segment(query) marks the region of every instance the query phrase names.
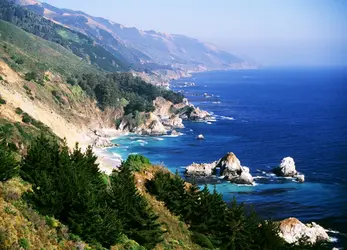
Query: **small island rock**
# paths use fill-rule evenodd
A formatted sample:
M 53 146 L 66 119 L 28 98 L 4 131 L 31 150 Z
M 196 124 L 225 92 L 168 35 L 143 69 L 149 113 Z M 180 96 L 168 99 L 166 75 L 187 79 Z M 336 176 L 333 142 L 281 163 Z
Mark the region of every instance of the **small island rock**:
M 203 135 L 201 134 L 197 136 L 197 139 L 200 140 L 204 140 L 205 139 Z
M 310 224 L 304 224 L 295 218 L 289 218 L 280 222 L 280 231 L 279 236 L 283 238 L 287 242 L 291 244 L 293 243 L 297 243 L 301 240 L 306 240 L 306 242 L 314 244 L 318 242 L 322 242 L 329 241 L 329 237 L 324 228 L 317 224 L 313 222 Z

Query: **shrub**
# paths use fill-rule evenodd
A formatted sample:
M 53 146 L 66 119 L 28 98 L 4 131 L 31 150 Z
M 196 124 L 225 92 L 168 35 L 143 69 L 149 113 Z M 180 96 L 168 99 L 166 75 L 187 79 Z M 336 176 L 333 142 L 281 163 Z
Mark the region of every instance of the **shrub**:
M 31 248 L 30 247 L 28 240 L 25 238 L 20 238 L 18 242 L 19 246 L 26 250 Z
M 141 171 L 141 170 L 146 168 L 147 167 L 151 164 L 149 160 L 149 159 L 144 156 L 140 155 L 130 155 L 124 163 L 123 161 L 122 167 L 130 170 L 131 171 Z
M 5 141 L 1 141 L 3 142 L 0 142 L 0 181 L 5 181 L 17 175 L 18 171 L 18 163 L 16 159 L 15 158 L 14 154 L 7 146 Z
M 26 73 L 24 79 L 28 81 L 36 81 L 38 78 L 38 73 L 37 73 L 33 71 L 31 72 Z
M 23 113 L 22 120 L 22 122 L 29 124 L 32 123 L 33 119 L 29 114 L 25 113 Z
M 194 232 L 196 233 L 193 233 L 192 237 L 192 241 L 197 244 L 205 248 L 210 249 L 214 249 L 214 247 L 210 240 L 209 241 L 208 237 L 202 234 L 198 233 Z
M 3 97 L 2 99 L 0 95 L 0 105 L 5 104 L 6 104 L 6 100 L 4 100 Z
M 17 107 L 15 111 L 16 114 L 21 115 L 23 114 L 23 110 L 21 108 Z
M 4 79 L 0 74 L 0 81 L 4 80 Z

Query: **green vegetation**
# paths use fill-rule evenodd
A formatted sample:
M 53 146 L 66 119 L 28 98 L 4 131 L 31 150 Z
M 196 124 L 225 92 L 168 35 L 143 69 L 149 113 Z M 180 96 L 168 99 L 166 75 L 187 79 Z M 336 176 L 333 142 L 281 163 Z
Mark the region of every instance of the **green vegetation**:
M 6 104 L 6 100 L 4 100 L 0 95 L 0 105 L 5 104 Z
M 18 163 L 13 152 L 12 151 L 9 147 L 7 147 L 6 143 L 4 140 L 0 142 L 0 181 L 5 181 L 14 177 L 18 172 Z
M 25 73 L 25 79 L 29 81 L 34 80 L 34 81 L 43 80 L 44 72 L 49 70 L 67 77 L 71 74 L 76 74 L 84 72 L 96 72 L 98 71 L 68 50 L 56 43 L 47 41 L 41 38 L 28 33 L 21 29 L 9 23 L 0 20 L 0 32 L 1 36 L 0 43 L 0 58 L 13 68 L 16 71 Z M 18 64 L 18 58 L 21 58 L 23 63 Z M 2 11 L 0 7 L 0 12 Z
M 149 167 L 151 164 L 148 158 L 145 157 L 141 155 L 130 155 L 124 163 L 123 161 L 122 167 L 131 171 L 140 171 Z
M 126 105 L 124 108 L 125 114 L 135 114 L 135 111 L 142 112 L 149 112 L 154 110 L 153 104 L 153 100 L 160 96 L 166 98 L 174 103 L 182 102 L 183 96 L 172 91 L 157 87 L 148 83 L 137 77 L 135 77 L 130 73 L 115 73 L 111 74 L 86 74 L 76 77 L 74 81 L 90 96 L 96 99 L 101 108 L 111 107 L 116 108 L 122 108 L 125 103 Z M 71 77 L 69 81 L 73 81 Z
M 2 0 L 0 3 L 0 19 L 11 23 L 25 30 L 26 31 L 44 39 L 60 45 L 66 48 L 85 61 L 107 71 L 112 72 L 120 71 L 128 68 L 129 65 L 119 60 L 111 53 L 101 46 L 97 44 L 89 37 L 81 33 L 69 29 L 55 23 L 23 7 L 17 5 L 10 1 Z
M 211 194 L 206 186 L 201 192 L 196 185 L 191 185 L 188 189 L 185 183 L 177 173 L 174 177 L 169 173 L 158 172 L 153 180 L 149 181 L 147 185 L 149 192 L 156 196 L 159 200 L 164 201 L 169 210 L 180 217 L 186 223 L 190 225 L 190 229 L 193 233 L 193 241 L 205 248 L 212 249 L 275 249 L 313 249 L 323 249 L 323 246 L 312 246 L 304 245 L 296 246 L 288 244 L 278 236 L 278 228 L 271 220 L 265 221 L 257 218 L 254 212 L 248 214 L 245 210 L 243 204 L 238 205 L 234 199 L 229 205 L 223 201 L 222 195 L 214 190 Z
M 109 247 L 118 243 L 121 235 L 125 234 L 129 238 L 150 249 L 162 240 L 161 236 L 163 233 L 155 215 L 144 198 L 138 192 L 134 183 L 133 176 L 129 169 L 123 167 L 122 171 L 113 173 L 110 178 L 110 187 L 105 183 L 96 163 L 96 158 L 90 148 L 84 153 L 77 147 L 71 153 L 66 146 L 59 147 L 58 143 L 48 140 L 42 136 L 33 143 L 23 161 L 21 168 L 21 175 L 24 180 L 31 183 L 34 191 L 26 194 L 26 198 L 41 214 L 53 217 L 68 225 L 71 231 L 86 241 L 94 244 L 99 243 L 105 247 Z

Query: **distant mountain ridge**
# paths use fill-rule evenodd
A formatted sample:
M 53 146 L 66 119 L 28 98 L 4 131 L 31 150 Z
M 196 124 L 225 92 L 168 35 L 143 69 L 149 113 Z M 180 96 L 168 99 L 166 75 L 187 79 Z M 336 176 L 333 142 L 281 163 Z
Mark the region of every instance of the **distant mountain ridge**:
M 94 17 L 83 12 L 66 9 L 57 8 L 46 3 L 42 3 L 35 0 L 16 0 L 17 3 L 46 18 L 87 35 L 92 38 L 113 54 L 117 59 L 127 61 L 133 69 L 142 70 L 170 69 L 179 69 L 191 71 L 198 71 L 220 69 L 245 68 L 253 66 L 243 59 L 232 54 L 219 49 L 215 46 L 184 35 L 175 35 L 157 32 L 152 30 L 148 31 L 143 31 L 133 27 L 124 27 L 124 26 L 101 17 Z

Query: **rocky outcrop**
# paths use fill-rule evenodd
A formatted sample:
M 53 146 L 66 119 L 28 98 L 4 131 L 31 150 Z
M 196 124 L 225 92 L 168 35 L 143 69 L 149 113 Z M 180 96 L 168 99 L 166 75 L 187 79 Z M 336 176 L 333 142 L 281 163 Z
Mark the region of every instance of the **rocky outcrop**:
M 279 228 L 280 230 L 279 235 L 287 242 L 291 244 L 293 243 L 297 243 L 301 240 L 314 244 L 318 242 L 322 242 L 329 241 L 329 237 L 324 228 L 317 224 L 313 222 L 310 224 L 304 224 L 295 218 L 289 218 L 280 222 Z
M 229 153 L 219 160 L 216 167 L 221 169 L 220 170 L 222 176 L 223 175 L 225 179 L 226 179 L 234 183 L 241 184 L 253 184 L 254 182 L 253 177 L 251 176 L 249 168 L 242 166 L 239 160 L 234 153 Z
M 286 157 L 284 158 L 283 158 L 280 164 L 280 166 L 274 169 L 274 173 L 278 176 L 287 177 L 291 177 L 295 178 L 298 182 L 302 182 L 301 183 L 305 181 L 305 177 L 304 175 L 299 173 L 296 169 L 295 162 L 293 158 L 291 157 Z
M 167 119 L 172 115 L 173 103 L 167 100 L 162 97 L 157 97 L 153 102 L 153 104 L 155 108 L 154 114 L 161 118 L 162 119 Z
M 186 170 L 186 175 L 191 176 L 200 176 L 207 177 L 212 175 L 214 170 L 216 167 L 216 162 L 212 162 L 214 163 L 204 163 L 200 164 L 194 163 L 187 167 Z
M 192 112 L 190 113 L 189 118 L 190 120 L 197 121 L 202 121 L 207 120 L 211 118 L 211 114 L 206 111 L 202 110 L 198 107 L 199 108 L 194 108 Z
M 253 185 L 254 181 L 249 168 L 242 166 L 239 160 L 234 153 L 228 153 L 218 161 L 211 163 L 206 163 L 198 164 L 194 163 L 186 168 L 186 176 L 211 176 L 215 171 L 218 167 L 220 170 L 220 174 L 224 179 L 228 180 L 233 183 L 240 184 L 248 184 Z
M 156 115 L 153 113 L 149 113 L 145 115 L 145 120 L 143 124 L 141 124 L 137 129 L 136 127 L 136 132 L 141 135 L 150 135 L 155 136 L 162 135 L 166 135 L 168 131 L 167 130 L 161 122 L 160 118 Z
M 167 119 L 162 119 L 162 122 L 165 127 L 167 127 L 167 129 L 175 129 L 180 128 L 178 129 L 184 128 L 183 122 L 181 118 L 177 115 L 173 114 Z

